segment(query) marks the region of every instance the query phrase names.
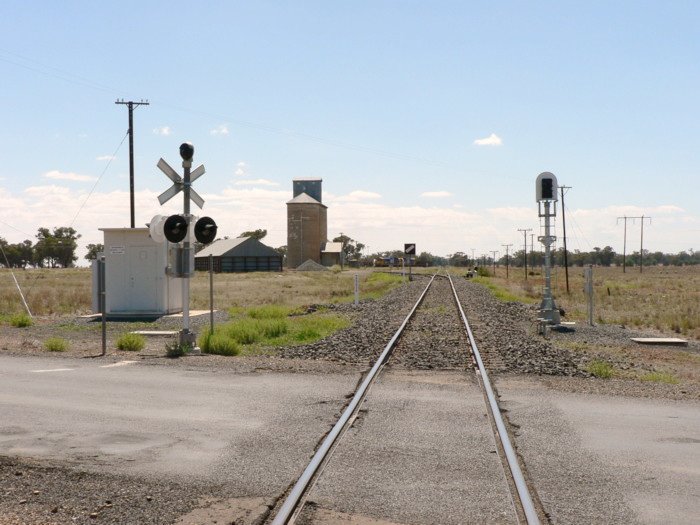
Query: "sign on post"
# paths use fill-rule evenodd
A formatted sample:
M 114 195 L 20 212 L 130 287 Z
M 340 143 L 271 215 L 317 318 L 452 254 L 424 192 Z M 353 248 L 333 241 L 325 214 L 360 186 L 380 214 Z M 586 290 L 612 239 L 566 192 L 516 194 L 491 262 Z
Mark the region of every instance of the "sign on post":
M 408 255 L 409 277 L 409 281 L 412 281 L 412 259 L 414 258 L 411 256 L 416 254 L 416 243 L 405 243 L 404 246 L 404 254 Z

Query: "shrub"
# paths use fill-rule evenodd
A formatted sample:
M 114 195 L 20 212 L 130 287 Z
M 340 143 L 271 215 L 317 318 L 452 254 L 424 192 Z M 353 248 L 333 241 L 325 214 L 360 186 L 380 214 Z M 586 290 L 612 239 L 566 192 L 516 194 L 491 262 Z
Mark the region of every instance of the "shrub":
M 189 345 L 182 345 L 178 342 L 173 342 L 175 343 L 170 343 L 166 344 L 166 356 L 170 358 L 177 358 L 181 357 L 185 355 L 189 349 Z
M 34 325 L 33 320 L 28 314 L 24 313 L 14 314 L 10 319 L 10 324 L 15 327 L 21 328 L 28 327 Z
M 598 360 L 594 360 L 587 365 L 587 371 L 597 378 L 607 379 L 612 377 L 614 373 L 614 368 L 610 363 L 603 361 Z
M 491 275 L 490 271 L 485 267 L 481 266 L 477 268 L 477 275 L 480 277 L 490 277 Z
M 68 342 L 64 339 L 57 337 L 52 337 L 47 339 L 44 343 L 45 349 L 52 352 L 62 352 L 68 350 Z
M 200 337 L 199 346 L 204 353 L 214 354 L 228 356 L 238 355 L 240 352 L 240 347 L 235 341 L 224 334 L 220 334 L 207 332 L 202 336 Z
M 144 336 L 137 334 L 131 333 L 127 333 L 120 336 L 117 341 L 116 345 L 119 350 L 132 351 L 138 351 L 142 350 L 145 346 L 146 341 Z

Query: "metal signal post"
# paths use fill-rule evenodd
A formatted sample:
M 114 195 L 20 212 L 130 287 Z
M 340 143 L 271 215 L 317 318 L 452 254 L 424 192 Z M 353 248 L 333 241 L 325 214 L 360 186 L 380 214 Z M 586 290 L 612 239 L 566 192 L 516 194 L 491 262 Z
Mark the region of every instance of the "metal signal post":
M 552 222 L 556 214 L 556 203 L 558 199 L 557 190 L 557 179 L 552 173 L 544 172 L 536 178 L 536 200 L 538 204 L 538 213 L 540 218 L 544 218 L 544 235 L 539 236 L 538 240 L 544 245 L 544 264 L 545 280 L 542 301 L 540 307 L 540 318 L 550 325 L 560 325 L 560 313 L 554 301 L 551 283 L 551 246 L 556 240 L 556 236 L 552 235 Z
M 177 245 L 178 260 L 181 267 L 175 271 L 176 275 L 182 278 L 183 326 L 179 341 L 181 345 L 189 346 L 194 353 L 201 352 L 196 346 L 196 335 L 190 331 L 189 308 L 189 278 L 193 274 L 191 232 L 190 225 L 193 217 L 190 212 L 190 199 L 202 209 L 204 201 L 191 186 L 192 182 L 205 173 L 205 169 L 203 165 L 191 171 L 194 148 L 191 143 L 183 143 L 180 147 L 180 154 L 183 160 L 182 164 L 184 171 L 182 179 L 161 157 L 157 166 L 174 184 L 157 198 L 162 205 L 182 190 L 184 198 L 183 215 L 172 215 L 162 222 L 159 227 L 164 229 L 163 234 L 168 241 Z M 194 232 L 198 241 L 207 244 L 213 241 L 216 235 L 217 227 L 213 220 L 208 217 L 201 217 L 194 226 Z

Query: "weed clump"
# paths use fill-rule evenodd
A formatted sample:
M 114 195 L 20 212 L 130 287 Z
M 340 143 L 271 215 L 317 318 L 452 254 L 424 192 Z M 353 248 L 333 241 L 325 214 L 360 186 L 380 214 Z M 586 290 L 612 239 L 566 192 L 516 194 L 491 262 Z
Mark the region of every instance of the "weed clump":
M 235 341 L 223 334 L 212 333 L 209 331 L 200 337 L 198 344 L 202 351 L 209 354 L 214 354 L 228 356 L 238 355 L 240 352 L 240 347 Z
M 65 352 L 68 348 L 68 342 L 64 339 L 57 337 L 51 337 L 44 341 L 44 347 L 47 351 L 54 352 Z
M 10 324 L 15 327 L 22 328 L 28 327 L 33 325 L 34 323 L 32 319 L 27 313 L 23 313 L 13 315 L 10 319 Z
M 614 369 L 612 365 L 605 361 L 595 360 L 590 362 L 586 368 L 589 373 L 598 378 L 604 379 L 608 379 L 614 376 Z
M 190 349 L 189 345 L 180 344 L 179 342 L 170 343 L 166 344 L 166 356 L 169 358 L 176 358 L 183 357 Z
M 132 333 L 128 333 L 120 336 L 117 341 L 116 345 L 119 350 L 130 351 L 138 351 L 142 350 L 145 346 L 146 341 L 144 336 L 137 334 Z
M 674 376 L 671 373 L 654 371 L 645 374 L 639 378 L 643 381 L 657 382 L 669 384 L 678 384 L 679 380 Z

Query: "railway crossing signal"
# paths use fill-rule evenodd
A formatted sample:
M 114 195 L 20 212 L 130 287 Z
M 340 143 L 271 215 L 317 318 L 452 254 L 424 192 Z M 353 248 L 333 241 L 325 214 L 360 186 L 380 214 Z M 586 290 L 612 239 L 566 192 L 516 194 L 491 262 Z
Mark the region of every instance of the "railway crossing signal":
M 165 218 L 157 216 L 152 220 L 151 232 L 154 240 L 162 239 L 161 235 L 176 246 L 175 251 L 175 260 L 180 263 L 176 271 L 178 277 L 182 277 L 182 284 L 183 328 L 180 334 L 179 341 L 181 345 L 189 346 L 194 353 L 199 353 L 196 343 L 196 335 L 189 330 L 189 278 L 193 273 L 193 249 L 191 245 L 191 233 L 195 235 L 197 241 L 207 244 L 213 241 L 216 236 L 217 228 L 216 223 L 209 217 L 201 217 L 195 224 L 192 232 L 190 226 L 194 217 L 190 214 L 190 201 L 194 202 L 201 209 L 205 203 L 201 197 L 191 186 L 194 181 L 206 172 L 203 164 L 191 171 L 194 146 L 188 142 L 180 145 L 180 152 L 184 172 L 182 177 L 162 158 L 158 161 L 157 166 L 174 184 L 157 198 L 161 206 L 182 191 L 184 196 L 183 214 L 176 214 Z

